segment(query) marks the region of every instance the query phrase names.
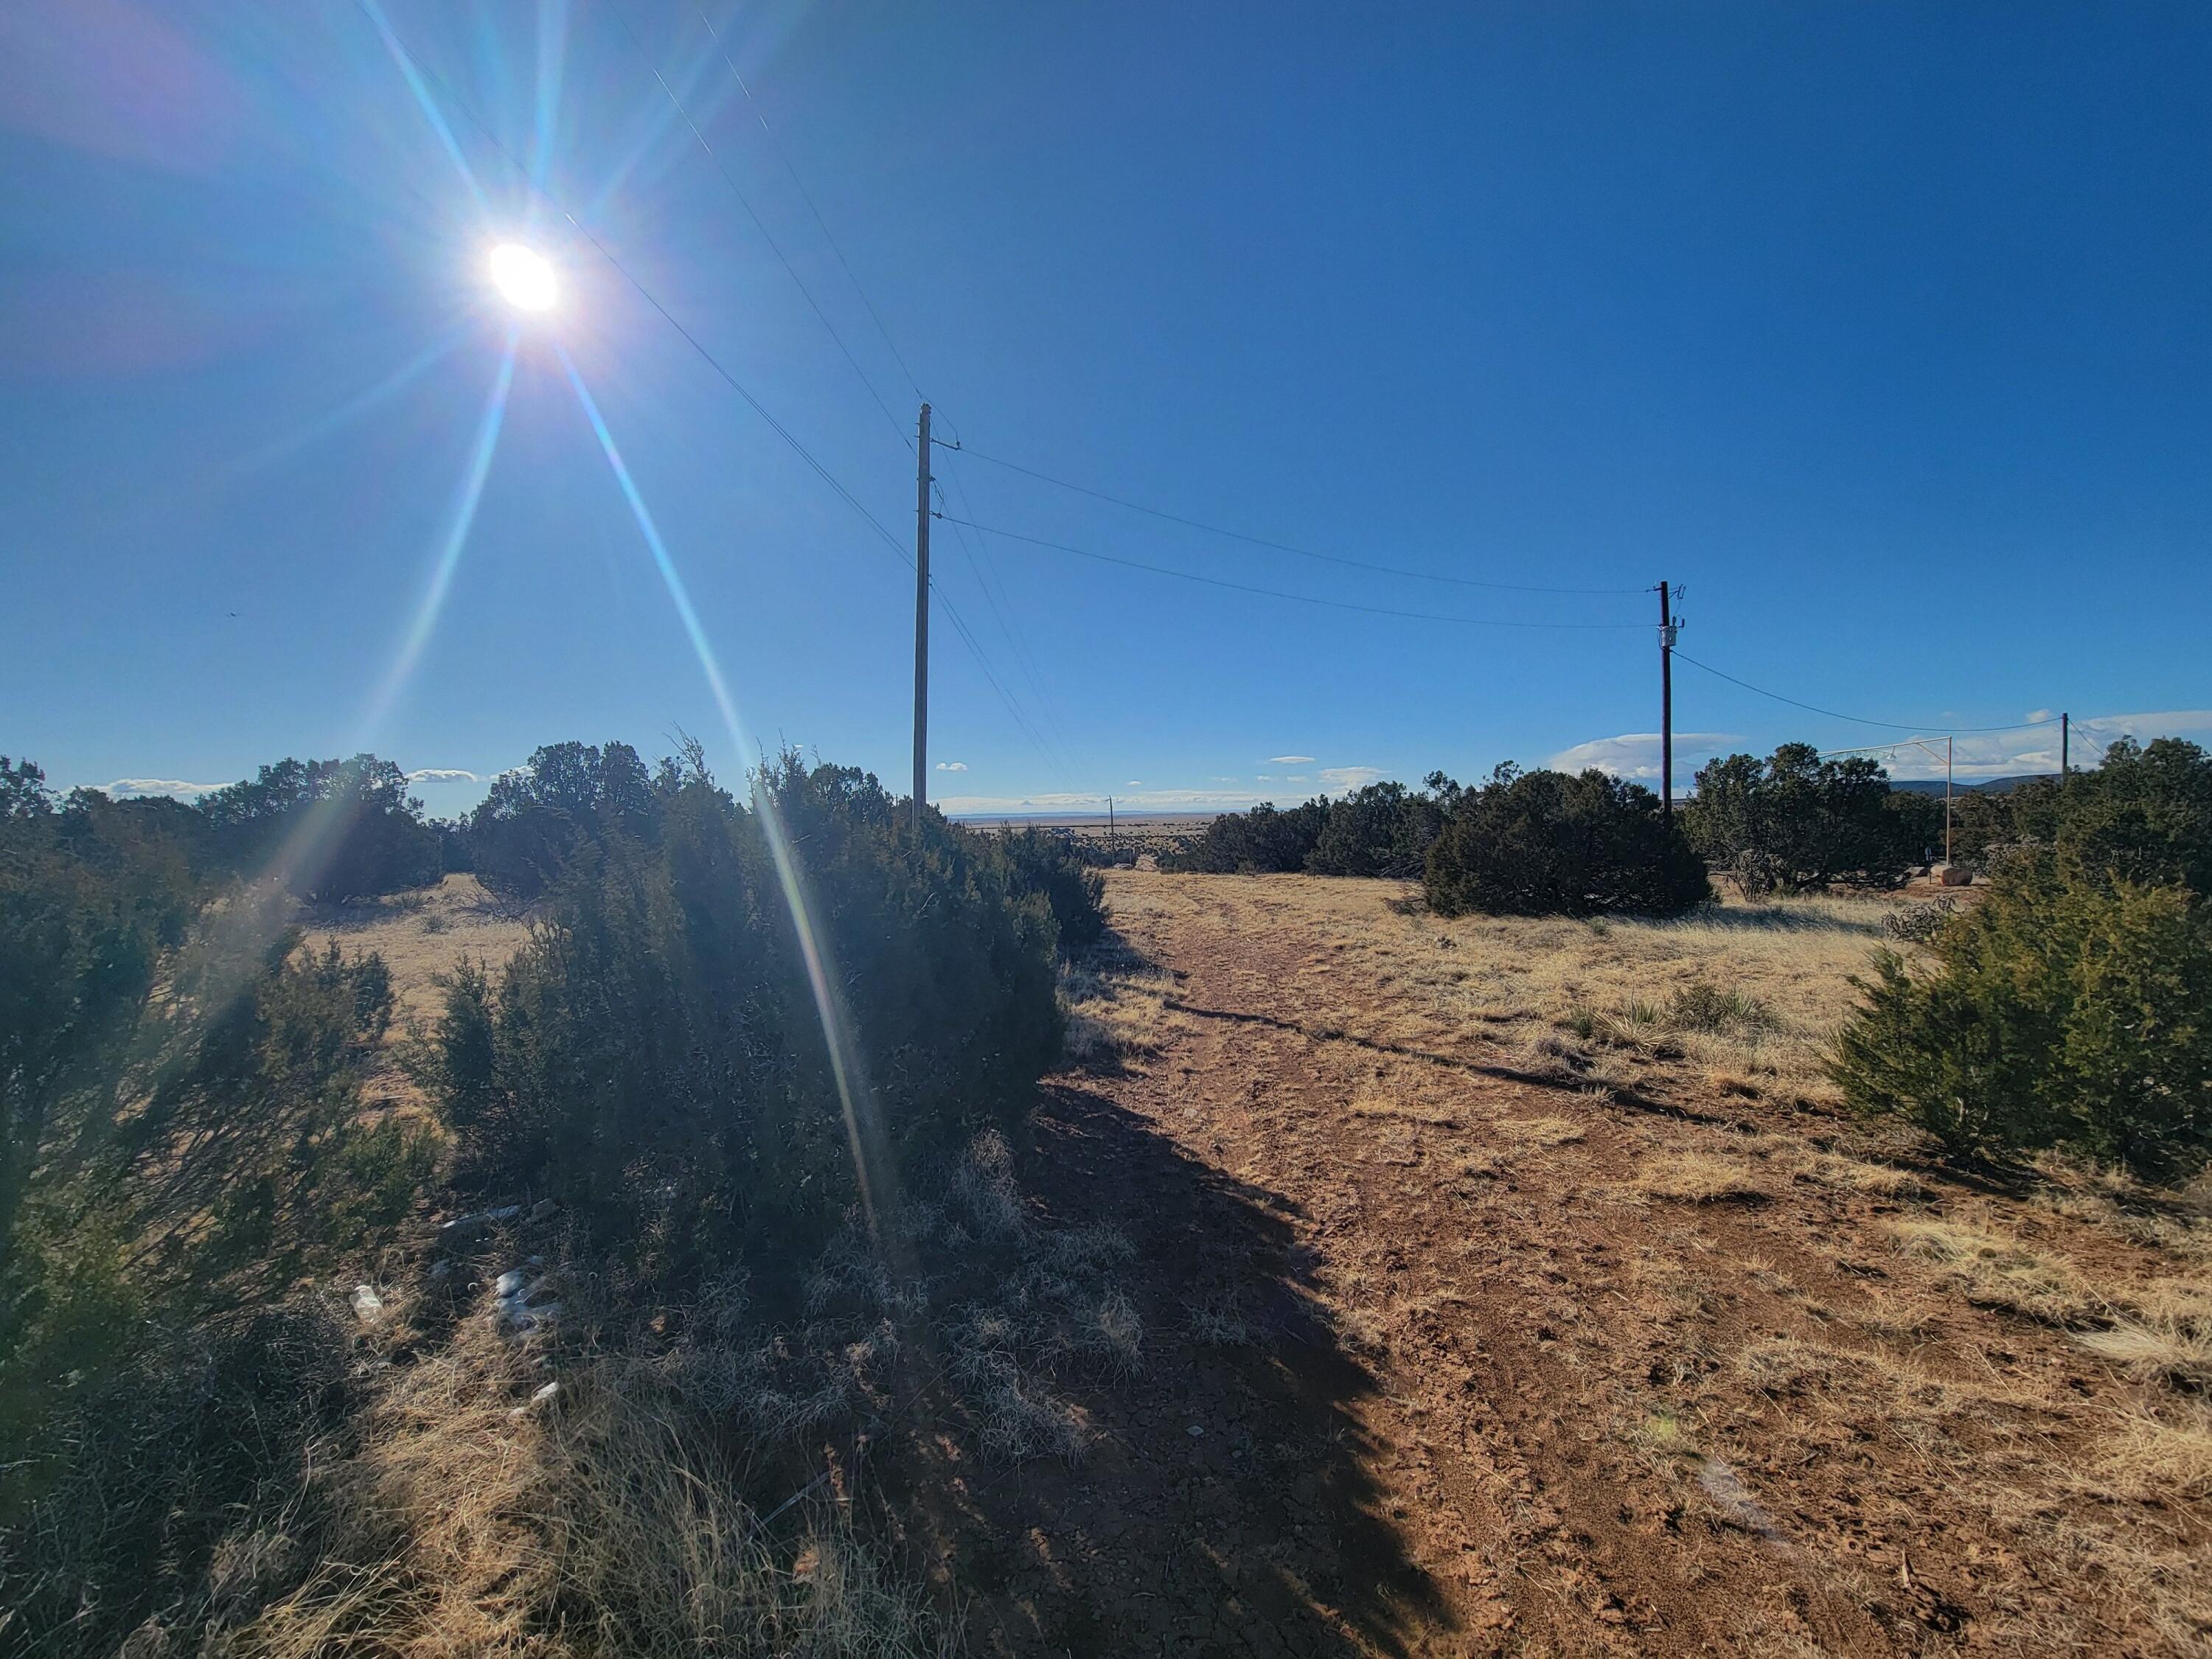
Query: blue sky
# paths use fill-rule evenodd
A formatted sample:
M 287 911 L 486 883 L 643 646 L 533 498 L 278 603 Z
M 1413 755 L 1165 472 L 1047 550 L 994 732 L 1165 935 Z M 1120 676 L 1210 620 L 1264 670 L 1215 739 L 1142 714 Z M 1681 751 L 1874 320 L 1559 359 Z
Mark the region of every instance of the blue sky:
M 541 741 L 699 735 L 726 773 L 780 740 L 906 780 L 913 579 L 895 552 L 504 160 L 455 95 L 900 543 L 913 534 L 912 377 L 969 450 L 939 464 L 956 515 L 1099 554 L 1370 609 L 1346 610 L 1186 581 L 939 524 L 933 792 L 956 807 L 1226 803 L 1559 757 L 1650 775 L 1658 694 L 1651 583 L 1682 583 L 1685 653 L 1808 704 L 1944 731 L 2071 709 L 2087 735 L 2212 732 L 2204 645 L 2212 572 L 2212 10 L 2199 5 L 752 5 L 706 4 L 757 106 L 741 94 L 690 0 L 385 5 L 465 165 L 457 165 L 362 6 L 35 0 L 0 15 L 0 464 L 12 626 L 0 666 L 1 743 L 64 783 L 220 784 L 270 758 L 372 748 L 420 772 L 433 810 L 458 811 Z M 1795 709 L 1678 665 L 1678 777 L 1713 750 L 1901 736 Z M 454 530 L 513 322 L 484 283 L 488 248 L 527 236 L 559 267 L 562 303 L 526 327 L 467 536 Z M 1194 532 L 987 464 L 984 455 L 1266 539 L 1465 581 L 1623 591 L 1536 594 L 1386 575 Z M 589 392 L 694 611 L 690 632 L 562 363 Z M 2051 732 L 1961 737 L 1962 771 L 2047 766 Z M 841 349 L 722 175 L 726 169 L 844 342 Z M 706 155 L 653 76 L 659 69 L 715 151 Z M 842 264 L 783 166 L 787 155 L 836 238 Z M 697 643 L 718 662 L 737 723 L 711 691 Z

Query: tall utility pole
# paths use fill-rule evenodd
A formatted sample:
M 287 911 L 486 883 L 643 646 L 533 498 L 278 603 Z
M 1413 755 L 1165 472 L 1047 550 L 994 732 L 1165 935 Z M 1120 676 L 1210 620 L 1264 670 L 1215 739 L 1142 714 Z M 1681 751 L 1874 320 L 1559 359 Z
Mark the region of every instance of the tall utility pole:
M 1948 866 L 1953 860 L 1953 767 L 1954 738 L 1947 733 L 1945 755 L 1946 765 L 1945 816 L 1945 861 Z
M 2062 759 L 2061 774 L 2063 788 L 2069 770 L 2069 748 L 2070 738 L 2070 714 L 2063 711 L 2060 719 L 2062 732 Z
M 915 686 L 912 802 L 916 829 L 920 827 L 927 797 L 927 735 L 928 702 L 928 634 L 930 600 L 929 546 L 931 464 L 931 407 L 924 402 L 920 408 L 915 546 L 917 578 L 915 625 Z
M 1663 578 L 1658 587 L 1661 621 L 1662 683 L 1662 813 L 1671 820 L 1672 807 L 1671 654 L 1674 641 L 1674 627 L 1671 617 L 1669 588 Z

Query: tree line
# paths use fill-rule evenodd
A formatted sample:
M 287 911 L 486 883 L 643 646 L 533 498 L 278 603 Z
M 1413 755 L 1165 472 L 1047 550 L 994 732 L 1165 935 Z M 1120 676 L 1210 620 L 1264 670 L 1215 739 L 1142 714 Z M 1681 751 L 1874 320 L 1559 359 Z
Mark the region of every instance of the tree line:
M 1670 821 L 1648 788 L 1592 769 L 1577 775 L 1503 764 L 1480 786 L 1467 787 L 1437 771 L 1417 790 L 1390 781 L 1282 809 L 1269 804 L 1219 818 L 1161 862 L 1176 870 L 1399 877 L 1423 881 L 1429 906 L 1440 914 L 1679 914 L 1711 896 L 1708 872 L 1727 876 L 1748 896 L 1816 890 L 1840 884 L 1895 886 L 1942 842 L 1942 805 L 1922 794 L 1892 788 L 1883 769 L 1867 758 L 1823 759 L 1808 744 L 1787 744 L 1765 758 L 1740 754 L 1713 761 L 1697 774 L 1697 793 Z

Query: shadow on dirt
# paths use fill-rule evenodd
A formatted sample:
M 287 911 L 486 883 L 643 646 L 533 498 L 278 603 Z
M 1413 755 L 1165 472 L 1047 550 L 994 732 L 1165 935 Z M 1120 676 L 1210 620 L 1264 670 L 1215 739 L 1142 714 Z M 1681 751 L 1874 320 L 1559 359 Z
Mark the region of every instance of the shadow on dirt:
M 1085 1079 L 1047 1085 L 1033 1121 L 1023 1183 L 1059 1224 L 1115 1226 L 1137 1249 L 1122 1278 L 1146 1325 L 1143 1373 L 1077 1391 L 1095 1436 L 1089 1456 L 1076 1468 L 1040 1458 L 1010 1467 L 977 1461 L 955 1437 L 921 1432 L 876 1465 L 888 1504 L 916 1551 L 966 1605 L 969 1645 L 975 1653 L 1095 1656 L 1224 1651 L 1308 1654 L 1400 1651 L 1451 1623 L 1433 1584 L 1409 1559 L 1370 1478 L 1358 1403 L 1376 1387 L 1370 1372 L 1340 1344 L 1326 1312 L 1297 1282 L 1291 1265 L 1291 1204 L 1200 1161 Z

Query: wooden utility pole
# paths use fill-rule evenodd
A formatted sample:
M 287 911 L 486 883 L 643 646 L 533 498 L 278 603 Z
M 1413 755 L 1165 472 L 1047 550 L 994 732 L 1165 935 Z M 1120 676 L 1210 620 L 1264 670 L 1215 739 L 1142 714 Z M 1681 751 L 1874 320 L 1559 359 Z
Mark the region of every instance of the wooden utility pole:
M 1671 820 L 1672 809 L 1671 655 L 1675 632 L 1671 617 L 1668 584 L 1663 580 L 1658 586 L 1661 620 L 1662 679 L 1662 813 Z
M 2063 788 L 2069 770 L 2069 748 L 2070 738 L 2070 714 L 2063 711 L 2060 719 L 2062 732 L 2062 759 L 2061 774 Z
M 1953 860 L 1953 770 L 1954 738 L 1948 734 L 1946 738 L 1945 846 L 1945 861 L 1948 866 Z
M 915 826 L 919 830 L 927 798 L 927 736 L 928 699 L 928 634 L 930 600 L 929 546 L 931 463 L 931 407 L 924 402 L 920 408 L 915 546 L 917 578 L 915 627 L 915 703 L 914 707 L 912 804 Z

